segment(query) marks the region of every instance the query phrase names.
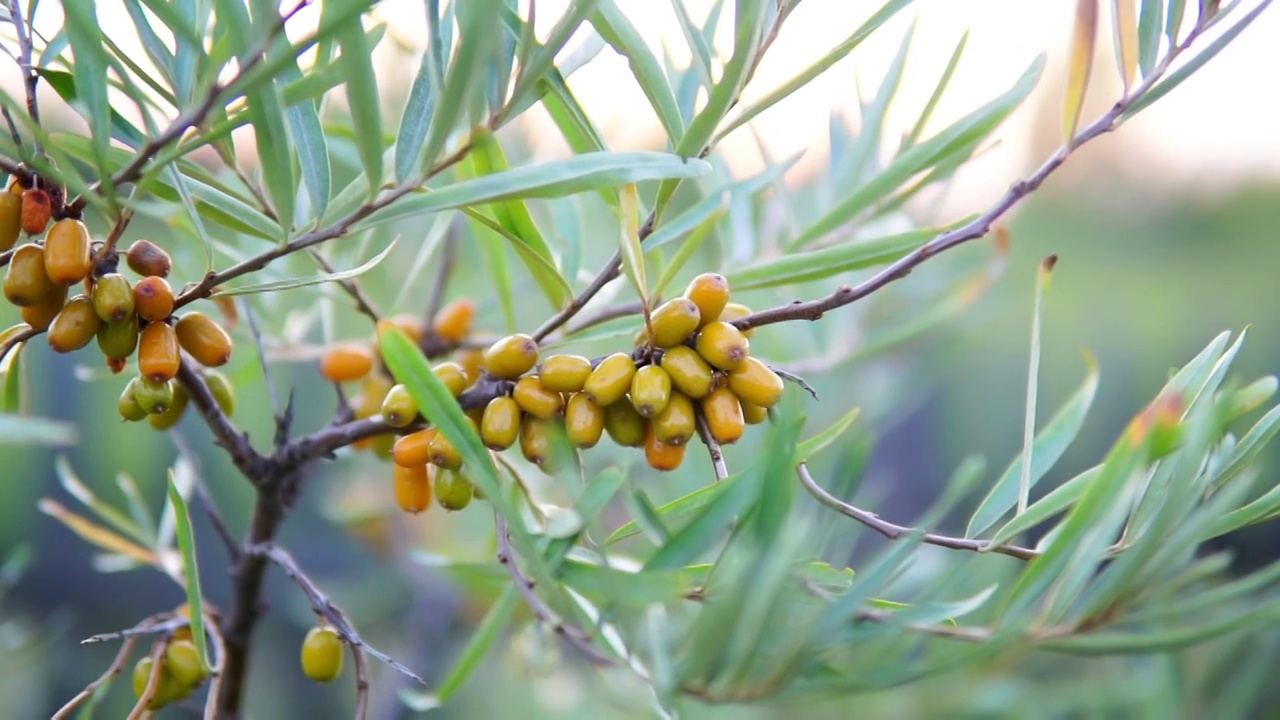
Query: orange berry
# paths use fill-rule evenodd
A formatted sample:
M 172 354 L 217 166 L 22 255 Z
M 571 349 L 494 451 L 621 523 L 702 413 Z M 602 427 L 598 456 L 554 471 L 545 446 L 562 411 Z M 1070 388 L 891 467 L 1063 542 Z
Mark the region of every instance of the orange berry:
M 559 392 L 546 388 L 537 376 L 532 375 L 521 378 L 516 384 L 511 396 L 523 411 L 539 418 L 548 419 L 554 417 L 563 410 L 563 399 Z
M 49 195 L 44 190 L 37 188 L 32 188 L 24 191 L 22 195 L 21 218 L 23 228 L 28 235 L 36 235 L 43 233 L 51 218 L 52 210 L 52 201 Z
M 354 381 L 363 378 L 372 370 L 374 363 L 374 354 L 367 345 L 356 343 L 346 343 L 330 347 L 320 358 L 320 373 L 328 381 L 337 383 Z
M 65 304 L 49 326 L 47 341 L 50 347 L 54 352 L 67 353 L 83 347 L 93 340 L 102 323 L 94 309 L 92 302 L 87 295 L 79 295 Z
M 775 372 L 757 359 L 748 357 L 735 369 L 728 374 L 728 385 L 742 401 L 768 409 L 774 406 L 781 397 L 784 389 L 783 381 Z
M 443 340 L 452 344 L 460 343 L 468 335 L 475 312 L 474 302 L 466 298 L 459 298 L 449 303 L 438 312 L 434 320 L 433 327 L 436 334 Z
M 15 245 L 20 236 L 22 225 L 21 209 L 22 205 L 21 197 L 6 192 L 0 194 L 0 252 L 7 251 Z
M 644 443 L 644 448 L 646 461 L 654 469 L 665 472 L 672 471 L 678 468 L 683 461 L 688 444 L 676 445 L 669 445 L 658 440 L 651 422 L 646 424 Z
M 464 370 L 469 384 L 475 383 L 480 377 L 483 367 L 484 352 L 476 349 L 466 349 L 458 352 L 456 361 Z
M 68 286 L 81 282 L 90 273 L 92 258 L 90 237 L 86 227 L 80 220 L 64 219 L 56 222 L 46 235 L 44 252 L 46 273 L 51 281 L 57 284 Z
M 745 423 L 749 425 L 759 424 L 768 419 L 768 409 L 760 406 L 743 401 L 739 398 Z
M 217 367 L 225 364 L 230 358 L 232 351 L 232 340 L 223 328 L 207 316 L 198 312 L 188 312 L 176 322 L 175 330 L 180 346 L 200 363 L 208 367 Z
M 430 460 L 430 445 L 438 431 L 433 427 L 399 437 L 394 443 L 392 450 L 392 459 L 395 464 L 402 467 L 411 468 L 427 464 Z
M 691 300 L 698 306 L 700 319 L 698 326 L 702 327 L 717 320 L 728 302 L 730 293 L 728 281 L 721 275 L 713 273 L 705 273 L 693 278 L 684 292 L 684 296 Z
M 138 366 L 141 374 L 156 383 L 167 381 L 175 376 L 180 366 L 180 352 L 176 335 L 172 327 L 163 322 L 150 322 L 143 329 L 140 336 L 138 355 Z
M 417 514 L 425 510 L 430 506 L 432 499 L 432 481 L 430 467 L 425 464 L 412 467 L 403 467 L 399 465 L 393 464 L 392 469 L 394 496 L 399 507 L 406 512 L 413 514 Z
M 701 401 L 701 409 L 711 435 L 719 444 L 731 444 L 740 439 L 744 432 L 745 421 L 738 397 L 730 388 L 724 387 L 715 390 Z
M 135 311 L 142 319 L 153 322 L 167 319 L 172 314 L 174 307 L 174 296 L 170 285 L 164 278 L 157 276 L 149 276 L 139 281 L 133 288 L 135 305 Z
M 726 304 L 718 319 L 718 320 L 731 323 L 736 320 L 746 317 L 754 313 L 749 307 L 740 303 L 731 302 Z M 751 338 L 755 331 L 755 327 L 742 332 L 744 337 Z
M 133 243 L 126 253 L 126 261 L 129 267 L 140 276 L 157 276 L 163 278 L 167 277 L 171 271 L 172 265 L 171 259 L 167 252 L 152 242 L 145 240 L 138 240 Z
M 36 330 L 47 330 L 53 321 L 60 312 L 64 305 L 68 294 L 68 288 L 61 286 L 56 286 L 54 290 L 45 295 L 35 303 L 20 308 L 20 315 L 23 321 Z
M 4 279 L 4 295 L 9 302 L 20 307 L 36 304 L 58 286 L 49 279 L 45 269 L 45 258 L 43 250 L 39 245 L 27 244 L 16 249 L 10 259 Z
M 711 365 L 722 370 L 734 370 L 749 356 L 749 343 L 737 328 L 724 322 L 715 321 L 707 325 L 699 332 L 696 343 L 697 352 Z

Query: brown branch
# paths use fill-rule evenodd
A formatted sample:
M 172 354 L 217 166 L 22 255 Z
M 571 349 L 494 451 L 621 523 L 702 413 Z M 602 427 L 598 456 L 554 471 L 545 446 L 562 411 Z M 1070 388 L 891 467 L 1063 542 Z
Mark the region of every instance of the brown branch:
M 815 482 L 804 463 L 797 465 L 797 474 L 802 484 L 811 495 L 822 504 L 866 526 L 890 540 L 897 540 L 908 535 L 919 534 L 920 530 L 883 521 L 878 515 L 855 507 L 841 501 L 828 493 Z M 993 545 L 990 541 L 946 536 L 925 532 L 921 538 L 924 543 L 946 548 L 976 552 L 1001 554 L 1027 561 L 1033 560 L 1041 554 L 1033 549 L 1009 545 Z
M 18 46 L 18 62 L 23 78 L 25 97 L 28 115 L 33 124 L 39 125 L 40 119 L 37 95 L 37 87 L 40 76 L 36 73 L 32 63 L 33 50 L 32 37 L 26 24 L 18 0 L 8 0 L 8 9 L 15 29 Z M 38 137 L 33 137 L 36 156 L 42 155 L 42 151 Z
M 81 645 L 91 644 L 131 638 L 153 634 L 170 633 L 180 628 L 189 626 L 189 619 L 185 617 L 175 616 L 171 613 L 159 613 L 146 619 L 133 627 L 120 631 L 98 634 L 80 641 Z
M 635 301 L 618 305 L 610 308 L 606 308 L 573 326 L 565 328 L 563 335 L 567 337 L 583 331 L 592 327 L 615 319 L 642 314 L 645 308 L 641 301 Z
M 120 673 L 131 655 L 137 643 L 137 636 L 127 636 L 124 640 L 118 652 L 103 674 L 89 684 L 51 716 L 53 720 L 63 720 L 69 717 L 73 711 L 85 702 L 100 688 Z M 141 630 L 149 627 L 156 622 L 155 618 L 147 618 L 134 626 L 133 630 Z
M 709 454 L 717 480 L 722 481 L 730 475 L 723 454 L 721 446 L 711 433 L 705 417 L 701 411 L 697 410 L 695 414 L 697 425 L 697 431 Z
M 273 474 L 268 466 L 270 462 L 252 447 L 248 434 L 238 430 L 222 410 L 213 396 L 204 378 L 195 368 L 193 361 L 184 355 L 176 378 L 187 390 L 192 402 L 211 430 L 215 443 L 227 451 L 232 461 L 245 477 L 256 485 L 261 485 L 264 479 Z

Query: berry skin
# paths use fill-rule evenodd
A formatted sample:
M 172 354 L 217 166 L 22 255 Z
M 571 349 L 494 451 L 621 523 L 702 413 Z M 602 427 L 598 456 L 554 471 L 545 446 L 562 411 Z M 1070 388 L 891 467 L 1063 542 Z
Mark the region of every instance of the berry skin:
M 465 369 L 459 364 L 454 362 L 448 362 L 439 364 L 433 368 L 433 372 L 455 398 L 459 395 L 472 383 L 468 380 Z
M 718 320 L 731 323 L 736 320 L 752 315 L 753 311 L 748 307 L 740 303 L 730 302 L 725 306 L 718 319 Z M 755 331 L 755 327 L 742 332 L 744 337 L 751 338 Z
M 512 397 L 523 411 L 538 418 L 547 419 L 554 417 L 563 410 L 563 399 L 559 392 L 546 388 L 537 376 L 531 376 L 522 377 L 516 384 L 513 390 Z
M 143 320 L 154 322 L 165 320 L 172 314 L 174 307 L 174 298 L 172 290 L 168 283 L 164 278 L 157 276 L 149 276 L 139 281 L 134 287 L 135 311 Z
M 234 388 L 226 376 L 216 371 L 210 370 L 203 373 L 206 383 L 216 403 L 226 416 L 233 416 L 235 408 L 235 401 Z
M 171 675 L 181 686 L 193 688 L 198 687 L 206 678 L 207 672 L 196 647 L 192 641 L 184 639 L 171 641 L 166 649 L 163 663 L 165 672 Z
M 599 441 L 605 426 L 605 409 L 584 393 L 576 393 L 569 398 L 564 417 L 566 435 L 571 444 L 579 448 L 590 448 L 595 446 Z
M 434 332 L 443 340 L 452 344 L 460 343 L 468 335 L 475 312 L 474 302 L 466 298 L 460 298 L 448 304 L 437 313 L 433 323 Z
M 137 422 L 142 420 L 148 416 L 149 412 L 140 405 L 135 394 L 135 386 L 139 379 L 135 378 L 127 384 L 118 401 L 118 411 L 124 421 Z
M 681 393 L 674 392 L 664 410 L 654 418 L 652 423 L 655 435 L 660 442 L 670 445 L 682 445 L 688 442 L 696 430 L 696 419 L 693 401 Z
M 120 323 L 132 317 L 135 311 L 135 300 L 132 287 L 124 276 L 117 273 L 110 273 L 97 278 L 94 284 L 92 294 L 93 307 L 104 323 Z
M 671 396 L 672 388 L 671 378 L 660 366 L 649 365 L 639 369 L 633 376 L 630 388 L 630 399 L 637 412 L 643 417 L 652 418 L 658 415 L 667 405 Z
M 728 281 L 721 275 L 713 273 L 706 273 L 697 276 L 691 280 L 683 295 L 693 301 L 698 307 L 700 316 L 699 327 L 704 327 L 708 324 L 717 320 L 728 302 L 730 293 Z
M 480 429 L 482 440 L 488 448 L 499 451 L 505 450 L 515 444 L 519 436 L 521 416 L 520 407 L 512 397 L 500 396 L 490 401 L 484 409 Z
M 20 317 L 31 327 L 38 330 L 47 330 L 62 309 L 66 301 L 68 289 L 62 286 L 56 286 L 53 290 L 32 305 L 20 307 Z
M 604 408 L 605 415 L 604 422 L 606 431 L 615 443 L 624 447 L 641 447 L 644 443 L 646 420 L 635 411 L 632 404 L 627 400 L 620 400 Z
M 3 289 L 6 299 L 11 303 L 20 307 L 32 306 L 59 287 L 49 279 L 45 269 L 45 257 L 42 247 L 29 243 L 18 248 L 11 257 L 6 272 Z
M 150 322 L 143 329 L 140 336 L 138 354 L 138 364 L 141 374 L 154 382 L 163 382 L 173 378 L 177 374 L 181 360 L 178 341 L 174 329 L 165 322 Z
M 585 357 L 574 355 L 563 354 L 550 356 L 543 361 L 539 369 L 539 377 L 546 388 L 559 392 L 576 392 L 581 391 L 586 380 L 592 372 L 590 361 Z
M 655 347 L 666 348 L 680 344 L 694 333 L 700 325 L 700 309 L 694 301 L 686 297 L 678 297 L 663 304 L 654 311 L 650 318 L 652 329 L 652 342 Z
M 139 275 L 144 277 L 153 276 L 164 278 L 168 276 L 172 268 L 172 262 L 168 253 L 158 246 L 148 240 L 138 240 L 133 243 L 126 253 L 126 262 L 130 268 Z
M 630 356 L 625 353 L 615 353 L 602 360 L 596 367 L 583 385 L 583 391 L 601 406 L 608 406 L 622 398 L 630 388 L 632 379 L 637 370 Z
M 430 444 L 437 434 L 437 429 L 433 427 L 402 436 L 395 441 L 392 450 L 392 459 L 395 464 L 407 468 L 411 468 L 427 464 L 430 459 Z
M 173 400 L 167 409 L 162 412 L 150 414 L 147 419 L 150 426 L 155 430 L 162 431 L 172 428 L 181 420 L 189 403 L 190 397 L 188 392 L 184 386 L 176 382 L 171 382 L 173 394 Z
M 193 688 L 185 687 L 172 676 L 162 658 L 159 671 L 158 685 L 146 707 L 151 710 L 156 710 L 187 696 Z M 132 683 L 135 697 L 141 699 L 148 685 L 155 663 L 149 655 L 140 659 L 135 666 L 132 677 Z
M 718 321 L 706 325 L 698 335 L 696 343 L 697 352 L 711 365 L 722 370 L 733 371 L 749 356 L 749 343 L 739 330 L 727 323 Z
M 142 376 L 137 376 L 131 382 L 133 389 L 133 395 L 138 405 L 148 414 L 157 414 L 168 410 L 174 401 L 174 391 L 172 383 L 168 382 L 155 383 Z
M 102 323 L 94 309 L 92 302 L 87 295 L 79 295 L 66 303 L 50 325 L 47 338 L 50 347 L 54 352 L 67 353 L 82 348 L 93 340 Z
M 227 363 L 230 358 L 233 346 L 231 338 L 223 328 L 209 317 L 200 312 L 188 312 L 179 319 L 174 328 L 180 347 L 188 353 L 201 364 L 207 367 L 218 367 Z
M 522 420 L 520 434 L 520 444 L 523 457 L 528 461 L 545 469 L 553 451 L 552 440 L 552 430 L 554 426 L 554 421 L 541 419 L 531 416 L 527 416 Z
M 355 381 L 364 377 L 372 370 L 374 363 L 374 357 L 372 352 L 366 345 L 354 343 L 346 343 L 329 348 L 320 359 L 320 373 L 327 380 L 335 383 Z
M 410 425 L 418 414 L 417 406 L 404 385 L 398 383 L 390 389 L 384 398 L 380 409 L 380 413 L 384 421 L 392 427 L 401 428 Z
M 456 470 L 462 465 L 463 459 L 459 449 L 442 433 L 437 433 L 429 444 L 430 460 L 433 464 L 448 470 Z M 475 430 L 474 423 L 468 419 Z
M 458 352 L 456 356 L 458 364 L 462 366 L 466 375 L 469 384 L 475 383 L 480 377 L 483 367 L 484 352 L 474 349 L 467 349 Z
M 728 375 L 728 386 L 737 394 L 741 401 L 768 409 L 774 406 L 781 397 L 784 388 L 782 379 L 758 359 L 749 357 Z
M 12 248 L 19 238 L 22 229 L 21 214 L 22 199 L 11 193 L 0 193 L 0 252 L 6 251 Z
M 456 511 L 464 509 L 471 501 L 473 497 L 473 487 L 471 482 L 459 472 L 452 470 L 441 470 L 436 475 L 434 483 L 435 496 L 438 504 L 447 511 Z
M 21 221 L 24 231 L 29 235 L 38 235 L 43 233 L 51 218 L 52 210 L 52 201 L 48 193 L 38 188 L 32 188 L 22 192 L 21 203 Z
M 713 370 L 697 352 L 687 347 L 677 346 L 664 352 L 660 365 L 669 375 L 674 388 L 693 399 L 701 399 L 711 392 L 713 385 Z
M 407 513 L 417 514 L 425 510 L 430 506 L 433 494 L 430 467 L 425 464 L 408 468 L 393 464 L 392 468 L 393 478 L 394 496 L 398 506 Z
M 344 643 L 333 628 L 325 627 L 317 627 L 310 630 L 306 636 L 302 645 L 300 662 L 304 673 L 309 679 L 319 683 L 331 682 L 341 674 L 343 661 Z
M 523 334 L 516 334 L 497 340 L 484 354 L 483 368 L 493 377 L 505 379 L 514 379 L 531 369 L 538 360 L 538 345 L 532 338 Z
M 745 422 L 741 406 L 735 393 L 726 386 L 715 390 L 701 402 L 701 409 L 713 438 L 720 444 L 731 444 L 740 439 L 744 431 Z
M 90 236 L 85 225 L 80 220 L 64 219 L 56 222 L 46 235 L 44 252 L 46 274 L 53 283 L 68 286 L 81 282 L 90 273 L 92 257 Z
M 351 404 L 356 419 L 364 419 L 372 417 L 380 412 L 381 406 L 386 396 L 391 390 L 393 383 L 389 378 L 379 372 L 374 372 L 365 377 L 361 383 L 359 391 Z
M 751 425 L 759 424 L 768 419 L 768 409 L 760 406 L 743 401 L 739 398 L 745 423 Z
M 656 470 L 667 472 L 677 469 L 683 461 L 687 448 L 687 444 L 677 445 L 671 445 L 660 442 L 656 436 L 652 423 L 646 423 L 644 443 L 645 458 L 649 465 Z

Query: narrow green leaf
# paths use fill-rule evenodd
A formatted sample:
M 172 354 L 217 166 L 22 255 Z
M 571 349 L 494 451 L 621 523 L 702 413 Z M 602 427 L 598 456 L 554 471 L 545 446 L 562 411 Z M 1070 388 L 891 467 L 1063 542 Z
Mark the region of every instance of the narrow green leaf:
M 434 36 L 429 42 L 430 46 L 424 53 L 417 73 L 411 86 L 401 117 L 396 139 L 394 164 L 397 183 L 404 183 L 418 170 L 418 160 L 434 111 L 436 98 L 440 90 L 435 79 L 443 72 L 441 68 L 435 67 L 437 56 L 434 51 L 436 42 Z M 435 14 L 428 2 L 428 19 L 430 24 L 435 24 Z
M 692 65 L 702 86 L 711 87 L 714 81 L 712 75 L 712 53 L 708 42 L 690 15 L 684 0 L 671 0 L 671 4 L 692 55 Z
M 813 457 L 839 439 L 853 424 L 860 415 L 861 409 L 855 406 L 831 426 L 814 436 L 799 443 L 796 448 L 796 456 L 803 462 Z
M 117 475 L 117 485 L 125 499 L 134 525 L 139 529 L 142 536 L 148 538 L 155 538 L 158 530 L 155 518 L 144 500 L 138 487 L 131 476 L 121 473 Z
M 1091 355 L 1086 354 L 1087 375 L 1083 383 L 1035 438 L 1031 446 L 1031 461 L 1025 479 L 1028 489 L 1035 486 L 1057 462 L 1078 435 L 1096 394 L 1099 378 L 1096 362 Z M 965 531 L 966 537 L 977 537 L 1001 519 L 1020 500 L 1023 468 L 1028 466 L 1024 460 L 1025 449 L 1009 465 L 974 513 Z M 1027 511 L 1024 507 L 1019 514 Z
M 28 444 L 62 446 L 75 444 L 77 440 L 75 427 L 66 423 L 46 419 L 7 413 L 0 413 L 0 445 L 15 445 L 20 446 Z
M 337 62 L 341 63 L 347 100 L 352 117 L 354 135 L 364 173 L 368 180 L 368 197 L 376 195 L 381 184 L 383 173 L 383 155 L 382 128 L 379 93 L 376 74 L 372 65 L 372 49 L 361 23 L 349 22 L 338 29 L 334 36 L 341 49 L 341 55 Z M 341 3 L 327 3 L 323 6 L 325 11 Z
M 997 531 L 990 541 L 992 546 L 998 546 L 1042 523 L 1074 504 L 1095 481 L 1102 470 L 1102 466 L 1098 465 L 1077 475 L 1056 488 L 1038 501 L 1030 505 L 1025 512 L 1014 517 Z
M 1169 0 L 1165 22 L 1164 32 L 1170 46 L 1176 46 L 1184 15 L 1185 0 Z
M 1163 0 L 1142 0 L 1138 24 L 1139 47 L 1138 54 L 1138 60 L 1141 73 L 1144 78 L 1149 76 L 1158 59 L 1159 55 L 1162 25 L 1161 18 L 1164 13 L 1164 7 Z
M 598 0 L 579 0 L 571 3 L 546 36 L 546 43 L 539 44 L 531 37 L 527 47 L 530 51 L 527 58 L 522 58 L 520 72 L 510 100 L 506 104 L 505 118 L 514 117 L 526 109 L 541 86 L 540 82 L 547 74 L 558 73 L 554 67 L 554 60 L 579 28 L 596 10 Z M 532 26 L 529 33 L 532 37 Z
M 77 97 L 83 101 L 93 143 L 97 168 L 104 177 L 108 175 L 105 158 L 112 134 L 112 118 L 108 95 L 107 74 L 109 64 L 98 19 L 94 0 L 65 0 L 63 4 L 66 35 L 75 56 L 73 71 L 76 82 Z M 109 182 L 102 186 L 109 199 L 114 196 L 114 190 Z
M 835 188 L 843 188 L 862 183 L 880 171 L 880 157 L 882 150 L 885 121 L 891 104 L 896 97 L 905 73 L 905 68 L 916 26 L 914 21 L 901 40 L 897 51 L 887 69 L 874 97 L 869 104 L 860 102 L 859 132 L 840 160 L 840 166 L 832 165 L 836 171 Z
M 473 633 L 452 668 L 434 692 L 420 692 L 407 689 L 401 691 L 400 698 L 412 710 L 423 712 L 441 707 L 459 690 L 464 686 L 509 623 L 519 598 L 515 585 L 508 584 Z
M 633 522 L 652 544 L 660 546 L 666 543 L 671 534 L 656 509 L 642 490 L 631 486 L 625 498 L 627 510 L 633 518 Z
M 738 481 L 740 474 L 734 474 L 722 481 L 698 489 L 655 509 L 655 515 L 662 520 L 664 525 L 668 522 L 679 521 L 697 513 L 714 500 L 732 484 Z M 631 520 L 619 527 L 605 540 L 605 544 L 609 545 L 641 533 L 641 528 L 636 520 Z
M 155 538 L 154 534 L 149 535 L 132 519 L 95 495 L 90 488 L 79 479 L 66 456 L 59 454 L 55 460 L 55 474 L 66 492 L 87 508 L 92 511 L 104 522 L 141 545 L 149 548 L 154 545 Z
M 948 86 L 960 61 L 969 38 L 969 31 L 966 30 L 954 49 L 943 72 L 935 86 L 934 90 L 905 140 L 903 146 L 904 148 L 916 144 L 923 133 L 926 126 Z
M 1280 431 L 1280 407 L 1274 407 L 1256 423 L 1234 448 L 1231 454 L 1213 477 L 1211 487 L 1215 490 L 1251 466 L 1261 451 Z
M 259 294 L 347 280 L 360 276 L 377 266 L 389 255 L 398 242 L 399 238 L 395 238 L 382 251 L 361 265 L 348 270 L 329 273 L 320 272 L 304 277 L 258 283 L 232 288 L 222 288 L 212 293 L 213 296 L 230 296 Z
M 5 371 L 4 375 L 3 394 L 0 398 L 0 414 L 21 414 L 23 409 L 23 396 L 21 355 L 26 343 L 17 343 L 9 351 L 3 363 Z
M 471 11 L 459 16 L 459 22 L 467 25 L 461 28 L 459 45 L 445 75 L 441 93 L 434 107 L 426 140 L 418 162 L 429 164 L 435 161 L 449 136 L 464 118 L 476 95 L 484 92 L 488 69 L 502 31 L 500 26 L 502 6 L 500 0 L 472 0 L 466 4 Z M 442 53 L 446 46 L 439 46 Z
M 801 153 L 779 163 L 773 164 L 756 176 L 732 183 L 709 192 L 706 197 L 690 206 L 674 217 L 663 220 L 645 241 L 644 246 L 647 251 L 659 248 L 679 239 L 702 225 L 710 215 L 723 213 L 736 202 L 744 201 L 764 191 L 780 179 L 800 159 Z
M 638 233 L 639 213 L 637 193 L 634 185 L 628 184 L 621 187 L 620 198 L 620 229 L 618 235 L 619 248 L 622 261 L 622 269 L 641 301 L 647 306 L 649 297 L 644 258 Z
M 861 185 L 832 209 L 800 233 L 790 245 L 792 249 L 803 247 L 821 238 L 843 225 L 854 220 L 857 215 L 904 184 L 911 178 L 937 164 L 955 150 L 972 144 L 990 133 L 1013 112 L 1035 86 L 1044 64 L 1042 55 L 1036 59 L 1010 89 L 929 139 L 902 152 L 890 162 L 884 171 Z
M 196 646 L 202 665 L 207 669 L 211 668 L 207 646 L 207 639 L 204 629 L 203 597 L 201 591 L 194 536 L 187 505 L 175 482 L 172 470 L 169 471 L 168 498 L 172 508 L 178 547 L 182 557 L 182 568 L 189 611 L 192 639 Z
M 645 570 L 677 569 L 693 562 L 718 540 L 724 537 L 732 521 L 748 509 L 757 498 L 763 474 L 754 468 L 746 472 L 737 482 L 720 481 L 717 485 L 724 486 L 724 491 L 715 494 L 686 525 L 670 537 L 645 564 Z
M 159 69 L 165 79 L 172 83 L 172 71 L 174 59 L 173 53 L 165 42 L 159 36 L 143 11 L 141 2 L 137 0 L 125 0 L 124 5 L 129 15 L 135 30 L 138 35 L 144 50 L 154 66 Z M 175 96 L 171 101 L 176 105 L 177 101 Z
M 515 332 L 515 287 L 513 283 L 505 250 L 510 243 L 497 231 L 486 228 L 477 228 L 476 237 L 483 261 L 488 270 L 503 313 L 505 324 L 505 332 Z M 474 220 L 476 215 L 467 213 Z
M 1032 466 L 1034 459 L 1035 428 L 1041 344 L 1042 320 L 1045 297 L 1051 283 L 1052 272 L 1057 260 L 1057 256 L 1049 256 L 1039 265 L 1035 287 L 1032 329 L 1024 419 L 1023 445 L 1017 497 L 1017 512 L 1024 512 L 1027 506 L 1032 483 Z M 1086 362 L 1090 364 L 1091 374 L 1096 374 L 1095 364 L 1088 357 Z
M 77 91 L 75 78 L 71 73 L 45 68 L 37 68 L 36 72 L 55 90 L 62 99 L 79 112 L 88 121 L 96 122 L 96 118 L 88 118 L 89 106 L 83 103 Z M 110 112 L 110 137 L 136 149 L 146 142 L 142 132 L 111 107 Z
M 930 228 L 885 237 L 849 242 L 810 252 L 786 254 L 763 260 L 740 270 L 732 271 L 728 274 L 729 283 L 737 290 L 771 287 L 812 281 L 847 272 L 891 263 L 917 248 L 940 233 L 942 229 Z
M 627 59 L 633 75 L 657 116 L 672 146 L 677 146 L 684 134 L 684 125 L 672 89 L 657 59 L 649 49 L 642 36 L 613 0 L 600 0 L 595 13 L 591 16 L 591 23 L 608 44 Z
M 554 291 L 547 291 L 548 299 L 555 303 L 551 306 L 557 310 L 562 305 L 562 299 L 572 295 L 572 288 L 552 263 L 539 254 L 519 237 L 512 233 L 482 212 L 467 207 L 462 209 L 471 219 L 484 225 L 508 241 L 510 246 L 516 251 L 535 278 L 545 278 L 547 284 L 554 287 Z M 561 301 L 552 300 L 553 295 Z
M 657 571 L 631 572 L 595 564 L 570 560 L 562 565 L 557 573 L 565 584 L 595 604 L 610 607 L 638 608 L 657 603 L 668 603 L 681 599 L 692 587 L 686 577 L 676 571 Z
M 1148 654 L 1171 651 L 1237 632 L 1270 627 L 1280 620 L 1280 604 L 1273 601 L 1252 603 L 1250 607 L 1209 620 L 1187 628 L 1163 628 L 1147 632 L 1116 632 L 1104 631 L 1080 634 L 1041 642 L 1039 646 L 1049 651 L 1086 655 Z
M 283 108 L 274 81 L 260 86 L 248 95 L 249 114 L 255 135 L 255 141 L 264 183 L 281 229 L 281 237 L 286 237 L 292 226 L 296 188 L 293 170 L 293 147 L 289 140 Z

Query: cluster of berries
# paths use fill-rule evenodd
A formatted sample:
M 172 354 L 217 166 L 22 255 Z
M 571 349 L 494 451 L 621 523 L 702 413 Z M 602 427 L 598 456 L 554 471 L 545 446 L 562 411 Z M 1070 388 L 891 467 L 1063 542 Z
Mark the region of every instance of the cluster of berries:
M 49 348 L 58 353 L 77 351 L 95 340 L 111 372 L 122 372 L 136 351 L 138 374 L 127 384 L 119 400 L 119 413 L 128 421 L 148 420 L 152 427 L 162 430 L 173 426 L 181 417 L 189 400 L 185 388 L 175 381 L 183 350 L 205 367 L 219 367 L 230 359 L 233 340 L 219 324 L 199 311 L 174 317 L 174 294 L 166 278 L 173 267 L 170 255 L 149 240 L 136 240 L 123 255 L 129 268 L 141 278 L 133 284 L 117 270 L 121 253 L 91 240 L 87 227 L 78 219 L 67 217 L 53 221 L 49 194 L 40 188 L 23 188 L 16 178 L 0 197 L 0 252 L 12 249 L 23 231 L 31 240 L 13 249 L 3 281 L 4 298 L 20 309 L 22 323 L 8 332 L 46 332 Z M 230 414 L 234 407 L 233 391 L 226 377 L 207 370 L 204 377 L 223 411 Z M 71 287 L 82 284 L 85 292 L 71 295 Z
M 483 406 L 467 410 L 467 415 L 488 449 L 501 452 L 518 444 L 525 459 L 551 472 L 555 433 L 562 433 L 571 445 L 582 450 L 596 446 L 605 433 L 619 446 L 642 448 L 649 466 L 667 472 L 680 466 L 701 418 L 708 436 L 719 444 L 732 444 L 743 436 L 746 425 L 762 422 L 784 392 L 780 376 L 748 351 L 751 331 L 741 332 L 730 322 L 751 313 L 747 307 L 731 302 L 726 278 L 709 272 L 693 279 L 681 296 L 661 304 L 651 314 L 633 349 L 593 360 L 578 355 L 558 354 L 539 359 L 539 346 L 529 335 L 517 334 L 500 339 L 483 352 L 463 351 L 455 362 L 436 364 L 432 371 L 456 398 L 483 378 L 494 381 L 498 393 Z M 363 381 L 352 407 L 357 417 L 380 415 L 387 424 L 407 431 L 375 448 L 392 459 L 394 496 L 400 508 L 415 514 L 428 508 L 433 499 L 446 510 L 461 510 L 477 492 L 464 473 L 462 456 L 452 442 L 433 427 L 418 429 L 424 420 L 405 386 L 392 384 L 368 344 L 349 344 L 331 348 L 321 359 L 321 373 L 332 382 Z M 457 344 L 466 337 L 475 308 L 464 299 L 445 308 L 433 321 L 433 331 L 443 339 Z M 421 340 L 421 330 L 401 320 L 391 322 Z
M 155 672 L 159 674 L 146 708 L 153 711 L 186 698 L 205 681 L 207 674 L 196 647 L 191 638 L 190 628 L 184 627 L 177 631 L 160 656 L 159 669 L 150 655 L 142 657 L 133 667 L 132 684 L 135 697 L 142 698 Z

